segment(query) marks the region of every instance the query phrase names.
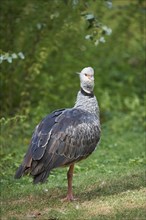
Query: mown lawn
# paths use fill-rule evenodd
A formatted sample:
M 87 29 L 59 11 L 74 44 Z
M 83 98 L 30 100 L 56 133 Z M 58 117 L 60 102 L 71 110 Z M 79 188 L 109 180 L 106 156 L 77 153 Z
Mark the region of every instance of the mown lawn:
M 74 193 L 78 200 L 72 203 L 62 202 L 62 198 L 65 198 L 67 187 L 66 174 L 67 168 L 57 169 L 52 172 L 46 184 L 33 186 L 31 182 L 31 179 L 27 177 L 19 180 L 14 180 L 13 178 L 16 168 L 20 162 L 27 147 L 28 141 L 30 137 L 30 128 L 24 132 L 22 128 L 24 123 L 23 121 L 7 124 L 2 126 L 2 137 L 1 181 L 1 220 L 28 219 L 66 220 L 85 219 L 92 220 L 96 219 L 101 220 L 108 219 L 139 220 L 146 219 L 146 191 L 144 167 L 145 161 L 145 137 L 144 130 L 127 118 L 116 117 L 103 124 L 102 129 L 102 138 L 100 144 L 97 149 L 88 159 L 76 164 L 73 183 L 74 189 Z

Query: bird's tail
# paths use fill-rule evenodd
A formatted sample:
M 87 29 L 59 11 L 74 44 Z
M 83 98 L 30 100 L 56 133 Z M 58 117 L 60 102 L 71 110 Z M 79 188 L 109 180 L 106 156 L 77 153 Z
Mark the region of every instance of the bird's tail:
M 29 167 L 24 166 L 21 164 L 17 170 L 14 177 L 16 179 L 18 179 L 25 175 L 29 173 L 33 178 L 33 183 L 35 184 L 40 183 L 44 183 L 49 175 L 50 173 L 50 169 L 46 170 L 43 171 L 39 173 L 39 172 L 36 174 L 35 175 L 33 171 L 32 173 L 32 166 L 31 168 Z
M 21 178 L 22 176 L 27 174 L 31 171 L 30 170 L 32 159 L 30 152 L 30 149 L 28 149 L 28 150 L 21 165 L 20 165 L 15 174 L 14 178 L 17 179 Z
M 35 184 L 42 183 L 46 182 L 48 175 L 49 177 L 50 171 L 51 170 L 46 170 L 42 172 L 37 175 L 34 175 L 33 178 L 33 183 Z
M 17 170 L 14 177 L 16 179 L 18 179 L 25 175 L 29 173 L 29 167 L 24 166 L 21 164 Z

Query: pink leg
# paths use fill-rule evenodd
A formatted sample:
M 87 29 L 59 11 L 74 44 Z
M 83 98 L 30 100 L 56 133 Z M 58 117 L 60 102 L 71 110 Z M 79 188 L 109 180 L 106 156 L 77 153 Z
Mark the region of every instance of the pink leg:
M 74 171 L 74 164 L 72 164 L 72 166 L 71 164 L 67 173 L 68 184 L 67 199 L 69 201 L 70 201 L 74 200 L 73 196 L 72 187 L 73 171 Z
M 73 172 L 74 170 L 74 164 L 72 164 L 72 166 L 71 164 L 67 173 L 68 184 L 67 197 L 61 201 L 71 201 L 75 200 L 73 196 L 72 187 Z

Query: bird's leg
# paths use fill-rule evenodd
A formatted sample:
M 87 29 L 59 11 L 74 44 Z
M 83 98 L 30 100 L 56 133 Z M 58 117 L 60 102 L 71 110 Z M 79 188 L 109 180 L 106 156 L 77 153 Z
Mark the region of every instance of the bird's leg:
M 74 164 L 71 164 L 67 173 L 68 186 L 67 197 L 61 201 L 71 201 L 75 200 L 73 196 L 72 187 L 73 172 L 74 170 Z
M 72 166 L 71 164 L 67 173 L 68 184 L 67 199 L 67 200 L 71 201 L 75 199 L 73 198 L 72 185 L 73 174 L 74 168 L 74 164 L 72 164 Z

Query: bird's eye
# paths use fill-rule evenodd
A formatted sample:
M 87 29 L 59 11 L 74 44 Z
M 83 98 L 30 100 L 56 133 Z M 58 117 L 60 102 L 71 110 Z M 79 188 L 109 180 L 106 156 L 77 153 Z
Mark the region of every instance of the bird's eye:
M 87 74 L 84 75 L 87 76 Z

